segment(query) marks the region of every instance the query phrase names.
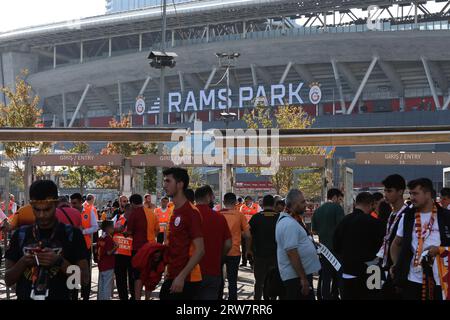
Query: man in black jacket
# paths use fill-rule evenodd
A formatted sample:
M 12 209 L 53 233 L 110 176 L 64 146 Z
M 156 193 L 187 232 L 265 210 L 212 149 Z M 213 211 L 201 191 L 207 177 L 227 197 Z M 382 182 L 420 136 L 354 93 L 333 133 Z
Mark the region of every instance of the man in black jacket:
M 343 300 L 364 300 L 371 299 L 372 295 L 366 283 L 368 275 L 367 273 L 368 263 L 374 260 L 377 252 L 381 246 L 384 233 L 383 225 L 380 221 L 370 216 L 373 206 L 373 198 L 371 194 L 367 192 L 361 192 L 356 198 L 355 210 L 344 218 L 336 228 L 333 241 L 334 250 L 342 262 L 343 274 L 343 284 L 341 296 Z
M 254 263 L 255 290 L 254 297 L 255 300 L 261 300 L 262 295 L 263 293 L 264 281 L 269 271 L 277 266 L 277 246 L 275 238 L 275 233 L 276 225 L 279 215 L 274 210 L 274 197 L 271 195 L 265 195 L 262 204 L 264 210 L 263 211 L 252 216 L 249 222 L 250 230 L 252 236 L 249 242 L 249 253 L 253 255 Z
M 408 182 L 411 199 L 415 209 L 407 211 L 400 221 L 396 235 L 390 250 L 393 262 L 391 269 L 395 285 L 401 289 L 403 299 L 408 300 L 438 300 L 442 299 L 442 294 L 436 256 L 440 255 L 440 250 L 450 246 L 450 211 L 435 205 L 433 198 L 433 186 L 432 181 L 426 178 L 422 178 Z
M 410 209 L 405 203 L 404 198 L 404 192 L 406 188 L 406 183 L 404 178 L 396 173 L 385 178 L 382 183 L 384 186 L 384 196 L 386 200 L 391 206 L 393 210 L 388 219 L 385 236 L 384 235 L 383 243 L 377 255 L 381 259 L 380 264 L 384 273 L 384 283 L 381 292 L 383 299 L 395 299 L 399 298 L 394 289 L 392 278 L 388 274 L 389 270 L 392 265 L 392 259 L 389 250 L 393 240 L 394 240 L 400 220 L 404 213 Z

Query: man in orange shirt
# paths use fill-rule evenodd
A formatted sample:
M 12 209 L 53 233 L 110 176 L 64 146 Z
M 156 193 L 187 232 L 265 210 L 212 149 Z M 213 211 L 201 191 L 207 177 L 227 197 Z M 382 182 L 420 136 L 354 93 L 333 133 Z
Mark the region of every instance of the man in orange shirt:
M 94 239 L 94 234 L 97 234 L 98 228 L 99 230 L 97 215 L 97 210 L 94 205 L 95 199 L 94 195 L 88 193 L 85 203 L 83 203 L 83 210 L 81 214 L 82 222 L 82 232 L 84 236 L 88 252 L 88 258 L 89 270 L 91 271 L 92 264 L 91 257 L 93 252 L 92 248 Z M 82 297 L 84 301 L 88 301 L 90 297 L 91 285 L 91 273 L 89 279 L 89 285 L 82 289 Z
M 241 255 L 240 247 L 241 243 L 241 236 L 243 235 L 246 240 L 250 241 L 251 237 L 248 221 L 243 214 L 235 209 L 237 199 L 235 193 L 227 193 L 224 197 L 224 204 L 225 208 L 221 212 L 227 221 L 232 237 L 232 247 L 225 258 L 225 262 L 227 273 L 229 295 L 228 300 L 237 300 L 237 282 L 239 266 Z M 224 281 L 222 283 L 222 292 L 223 294 Z M 244 252 L 245 256 L 248 252 Z
M 169 202 L 169 198 L 164 196 L 161 200 L 161 206 L 155 209 L 155 213 L 158 219 L 160 229 L 157 238 L 157 242 L 160 243 L 164 243 L 165 234 L 169 221 L 172 210 L 168 207 Z
M 144 207 L 144 211 L 146 216 L 147 224 L 147 238 L 148 242 L 155 243 L 156 241 L 157 235 L 159 234 L 160 228 L 157 215 L 156 216 L 155 211 L 153 208 L 145 207 L 145 204 Z
M 247 220 L 247 222 L 249 222 L 253 215 L 257 214 L 260 210 L 260 206 L 255 202 L 253 200 L 251 196 L 246 196 L 244 200 L 245 200 L 245 202 L 241 207 L 239 212 L 243 213 Z M 246 255 L 247 247 L 246 242 L 244 238 L 243 237 L 241 241 L 242 245 L 242 251 L 243 253 L 242 258 L 242 262 L 241 266 L 247 267 L 247 259 Z M 254 261 L 250 260 L 250 265 L 253 266 L 253 262 Z
M 151 198 L 151 194 L 146 194 L 144 197 L 144 208 L 156 209 L 156 207 L 152 202 Z

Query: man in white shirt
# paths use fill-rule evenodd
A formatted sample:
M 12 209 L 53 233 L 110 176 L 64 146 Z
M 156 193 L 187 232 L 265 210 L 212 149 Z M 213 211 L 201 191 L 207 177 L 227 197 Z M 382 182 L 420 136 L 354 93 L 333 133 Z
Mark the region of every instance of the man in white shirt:
M 277 256 L 279 272 L 285 289 L 285 295 L 282 299 L 289 300 L 315 300 L 313 285 L 313 274 L 318 272 L 321 268 L 319 258 L 315 246 L 305 230 L 294 218 L 299 215 L 303 215 L 306 207 L 306 202 L 302 192 L 296 189 L 291 189 L 286 198 L 286 206 L 288 213 L 284 212 L 280 214 L 276 227 L 275 235 L 277 244 Z
M 444 231 L 450 227 L 449 211 L 436 206 L 432 198 L 433 188 L 432 180 L 422 178 L 408 182 L 408 187 L 410 191 L 411 200 L 414 206 L 415 210 L 407 212 L 400 221 L 396 235 L 391 247 L 391 254 L 394 265 L 390 270 L 394 277 L 394 281 L 402 290 L 402 297 L 406 300 L 414 300 L 429 299 L 442 300 L 442 293 L 440 285 L 440 278 L 435 257 L 439 254 L 439 247 L 448 247 L 450 244 L 450 235 Z M 427 264 L 422 262 L 423 255 L 432 261 L 429 274 L 426 272 Z M 432 295 L 423 297 L 422 292 L 428 292 L 432 288 Z M 429 286 L 429 281 L 434 281 L 434 286 Z

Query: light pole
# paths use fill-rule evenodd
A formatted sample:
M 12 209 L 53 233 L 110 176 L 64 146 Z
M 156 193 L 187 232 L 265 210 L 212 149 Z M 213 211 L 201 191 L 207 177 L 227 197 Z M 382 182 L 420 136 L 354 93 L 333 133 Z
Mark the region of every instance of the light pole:
M 236 118 L 237 114 L 233 112 L 230 112 L 230 100 L 232 95 L 230 95 L 230 72 L 231 68 L 236 66 L 237 59 L 240 57 L 240 53 L 228 53 L 225 52 L 221 53 L 216 53 L 216 56 L 219 60 L 219 69 L 225 69 L 225 73 L 227 84 L 227 107 L 226 112 L 221 112 L 221 119 L 225 121 L 226 129 L 228 129 L 228 125 L 230 121 L 234 120 Z
M 167 0 L 162 0 L 162 22 L 161 33 L 162 31 L 160 52 L 152 51 L 149 56 L 149 59 L 152 60 L 150 64 L 152 68 L 160 69 L 160 94 L 158 124 L 156 124 L 160 127 L 164 127 L 165 96 L 165 68 L 167 67 L 171 68 L 175 67 L 176 63 L 175 58 L 178 56 L 172 52 L 166 52 L 166 40 L 167 18 L 166 10 L 167 6 Z M 157 190 L 162 190 L 162 168 L 158 166 L 157 171 Z M 158 154 L 162 156 L 163 150 L 163 145 L 161 142 L 158 146 Z
M 236 118 L 236 113 L 230 111 L 230 102 L 231 98 L 230 91 L 230 69 L 236 65 L 236 60 L 240 57 L 240 53 L 216 53 L 216 55 L 219 60 L 219 68 L 223 70 L 224 69 L 226 70 L 224 76 L 226 76 L 227 86 L 227 105 L 226 112 L 221 112 L 221 119 L 225 122 L 225 126 L 226 132 L 228 128 L 229 122 Z M 222 147 L 222 173 L 221 182 L 222 200 L 226 192 L 232 191 L 233 180 L 232 182 L 233 171 L 231 166 L 227 162 L 228 158 L 228 154 L 227 150 L 226 145 Z M 224 79 L 222 78 L 218 84 Z M 231 180 L 228 179 L 231 177 Z

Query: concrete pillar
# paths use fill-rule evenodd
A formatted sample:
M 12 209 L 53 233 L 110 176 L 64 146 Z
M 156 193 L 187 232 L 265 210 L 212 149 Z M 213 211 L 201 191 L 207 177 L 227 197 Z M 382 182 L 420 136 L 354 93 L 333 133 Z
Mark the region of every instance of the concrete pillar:
M 405 98 L 403 97 L 399 97 L 400 105 L 400 112 L 404 112 L 405 110 Z
M 66 99 L 66 95 L 64 92 L 62 95 L 62 111 L 63 125 L 65 129 L 67 126 L 67 116 Z
M 9 168 L 7 167 L 0 167 L 0 188 L 1 194 L 0 192 L 1 200 L 6 202 L 4 203 L 8 203 L 9 196 L 10 192 L 9 188 L 10 180 Z M 4 213 L 8 216 L 10 213 L 8 211 L 9 205 L 5 205 Z
M 24 185 L 25 201 L 26 205 L 29 201 L 29 188 L 31 185 L 33 181 L 33 169 L 31 163 L 31 156 L 26 156 L 25 159 L 24 181 Z
M 131 159 L 124 159 L 124 164 L 121 170 L 121 193 L 122 195 L 131 196 L 132 192 L 132 181 Z
M 88 118 L 88 113 L 86 110 L 83 114 L 84 126 L 86 128 L 90 127 L 89 116 Z
M 22 70 L 27 69 L 30 75 L 37 72 L 38 66 L 38 55 L 33 53 L 13 52 L 7 52 L 1 54 L 1 60 L 0 66 L 3 68 L 0 71 L 0 85 L 9 87 L 14 88 L 16 77 L 20 74 Z M 0 101 L 4 102 L 2 98 Z M 33 86 L 33 83 L 30 84 Z
M 234 184 L 233 179 L 233 172 L 232 165 L 228 163 L 228 154 L 226 149 L 223 149 L 222 167 L 221 174 L 221 199 L 223 199 L 225 194 L 229 192 L 232 192 L 232 188 Z
M 132 168 L 132 192 L 135 193 L 139 194 L 143 196 L 146 192 L 144 186 L 144 182 L 145 168 Z

